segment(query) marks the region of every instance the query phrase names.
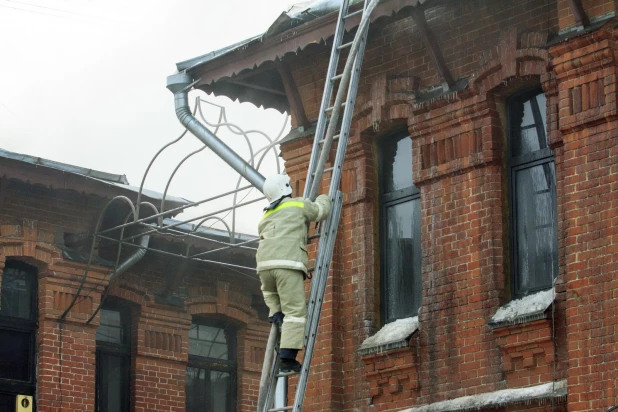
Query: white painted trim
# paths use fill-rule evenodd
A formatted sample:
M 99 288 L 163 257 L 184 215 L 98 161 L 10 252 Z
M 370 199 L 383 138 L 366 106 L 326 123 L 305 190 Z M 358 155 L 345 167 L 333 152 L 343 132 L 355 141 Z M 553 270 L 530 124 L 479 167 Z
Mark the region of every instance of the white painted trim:
M 285 322 L 298 323 L 304 323 L 306 322 L 306 318 L 304 317 L 297 317 L 286 315 L 283 320 L 284 324 Z
M 301 262 L 294 261 L 290 260 L 269 260 L 265 261 L 257 262 L 257 271 L 273 269 L 280 268 L 286 268 L 303 271 L 303 272 L 307 272 L 306 266 Z

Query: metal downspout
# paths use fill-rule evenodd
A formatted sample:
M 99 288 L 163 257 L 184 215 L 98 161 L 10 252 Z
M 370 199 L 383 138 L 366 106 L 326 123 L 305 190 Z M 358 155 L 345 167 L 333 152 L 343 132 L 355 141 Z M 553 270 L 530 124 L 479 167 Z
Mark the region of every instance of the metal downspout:
M 101 309 L 104 302 L 109 292 L 110 286 L 112 281 L 130 268 L 143 258 L 146 254 L 148 245 L 149 245 L 150 235 L 143 235 L 140 239 L 139 244 L 140 248 L 134 253 L 127 258 L 124 262 L 119 265 L 116 269 L 110 276 L 106 289 L 101 297 L 100 302 L 97 308 L 87 321 L 86 323 L 89 324 L 95 317 Z
M 140 238 L 139 244 L 140 248 L 130 256 L 121 264 L 117 268 L 114 272 L 110 275 L 109 282 L 110 283 L 116 278 L 126 271 L 143 258 L 147 251 L 146 249 L 149 245 L 150 235 L 145 235 Z
M 188 102 L 188 91 L 194 83 L 192 77 L 188 74 L 184 72 L 168 76 L 167 81 L 167 88 L 174 93 L 175 107 L 176 114 L 181 124 L 242 176 L 261 192 L 263 192 L 264 177 L 243 159 L 196 119 L 191 112 Z

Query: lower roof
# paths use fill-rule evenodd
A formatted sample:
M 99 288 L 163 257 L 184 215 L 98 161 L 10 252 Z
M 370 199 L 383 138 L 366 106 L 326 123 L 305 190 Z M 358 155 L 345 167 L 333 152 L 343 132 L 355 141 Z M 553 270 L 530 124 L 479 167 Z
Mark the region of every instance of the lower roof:
M 77 166 L 29 155 L 11 152 L 0 148 L 0 177 L 38 184 L 54 189 L 71 190 L 83 193 L 96 195 L 110 199 L 119 195 L 125 195 L 135 201 L 140 188 L 130 185 L 125 175 L 119 175 Z M 183 198 L 166 195 L 166 210 L 189 204 L 189 200 Z M 159 202 L 163 199 L 163 194 L 152 190 L 142 189 L 144 201 Z

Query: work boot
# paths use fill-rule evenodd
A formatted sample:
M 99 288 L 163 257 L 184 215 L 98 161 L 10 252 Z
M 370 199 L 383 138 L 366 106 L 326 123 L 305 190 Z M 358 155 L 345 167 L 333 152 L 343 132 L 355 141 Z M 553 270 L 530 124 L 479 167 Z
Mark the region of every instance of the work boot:
M 291 374 L 300 373 L 302 366 L 303 365 L 294 359 L 281 359 L 280 368 L 280 373 L 283 374 Z

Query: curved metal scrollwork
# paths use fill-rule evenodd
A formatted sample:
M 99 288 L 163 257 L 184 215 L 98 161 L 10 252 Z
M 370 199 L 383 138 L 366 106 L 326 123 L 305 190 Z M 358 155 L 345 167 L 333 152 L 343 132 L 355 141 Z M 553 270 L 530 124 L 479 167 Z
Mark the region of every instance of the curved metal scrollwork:
M 182 140 L 188 134 L 186 129 L 180 136 L 167 143 L 157 151 L 149 163 L 143 175 L 135 202 L 125 196 L 118 196 L 108 202 L 99 214 L 90 250 L 87 267 L 79 289 L 81 291 L 85 282 L 99 239 L 117 243 L 114 269 L 119 266 L 123 245 L 134 249 L 145 249 L 135 241 L 139 237 L 158 233 L 167 236 L 201 239 L 216 232 L 216 237 L 208 241 L 219 246 L 209 250 L 190 254 L 187 246 L 185 253 L 177 254 L 150 246 L 144 248 L 153 252 L 176 257 L 185 261 L 197 261 L 220 265 L 246 276 L 254 277 L 254 268 L 237 265 L 205 258 L 206 255 L 232 248 L 250 249 L 254 250 L 258 238 L 239 241 L 236 226 L 238 212 L 242 207 L 261 201 L 263 197 L 246 199 L 253 191 L 253 187 L 249 185 L 240 186 L 243 179 L 240 175 L 233 189 L 196 202 L 190 202 L 181 206 L 166 210 L 166 200 L 169 204 L 168 193 L 172 182 L 180 169 L 185 166 L 188 159 L 209 152 L 209 148 L 203 146 L 188 153 L 177 163 L 166 182 L 158 208 L 152 203 L 143 201 L 146 180 L 163 153 L 168 149 Z M 225 129 L 233 136 L 243 138 L 249 154 L 246 162 L 259 170 L 270 153 L 275 162 L 269 162 L 269 169 L 266 174 L 281 173 L 282 166 L 277 147 L 284 133 L 289 127 L 289 116 L 286 116 L 278 134 L 273 138 L 261 130 L 245 130 L 238 125 L 229 121 L 224 107 L 200 97 L 196 97 L 192 113 L 199 115 L 202 122 L 216 134 Z M 206 206 L 215 200 L 219 202 L 226 198 L 230 198 L 230 204 L 226 207 L 183 220 L 173 221 L 167 218 L 199 205 Z M 125 202 L 130 209 L 121 224 L 101 230 L 101 226 L 110 206 L 114 202 Z M 207 120 L 202 105 L 208 105 L 214 107 L 219 111 L 214 121 Z M 147 217 L 141 217 L 141 210 L 145 207 L 151 211 Z M 217 171 L 205 169 L 204 175 L 216 176 Z M 130 227 L 137 228 L 130 235 L 125 237 L 125 230 Z M 228 239 L 230 243 L 220 240 L 221 238 Z

